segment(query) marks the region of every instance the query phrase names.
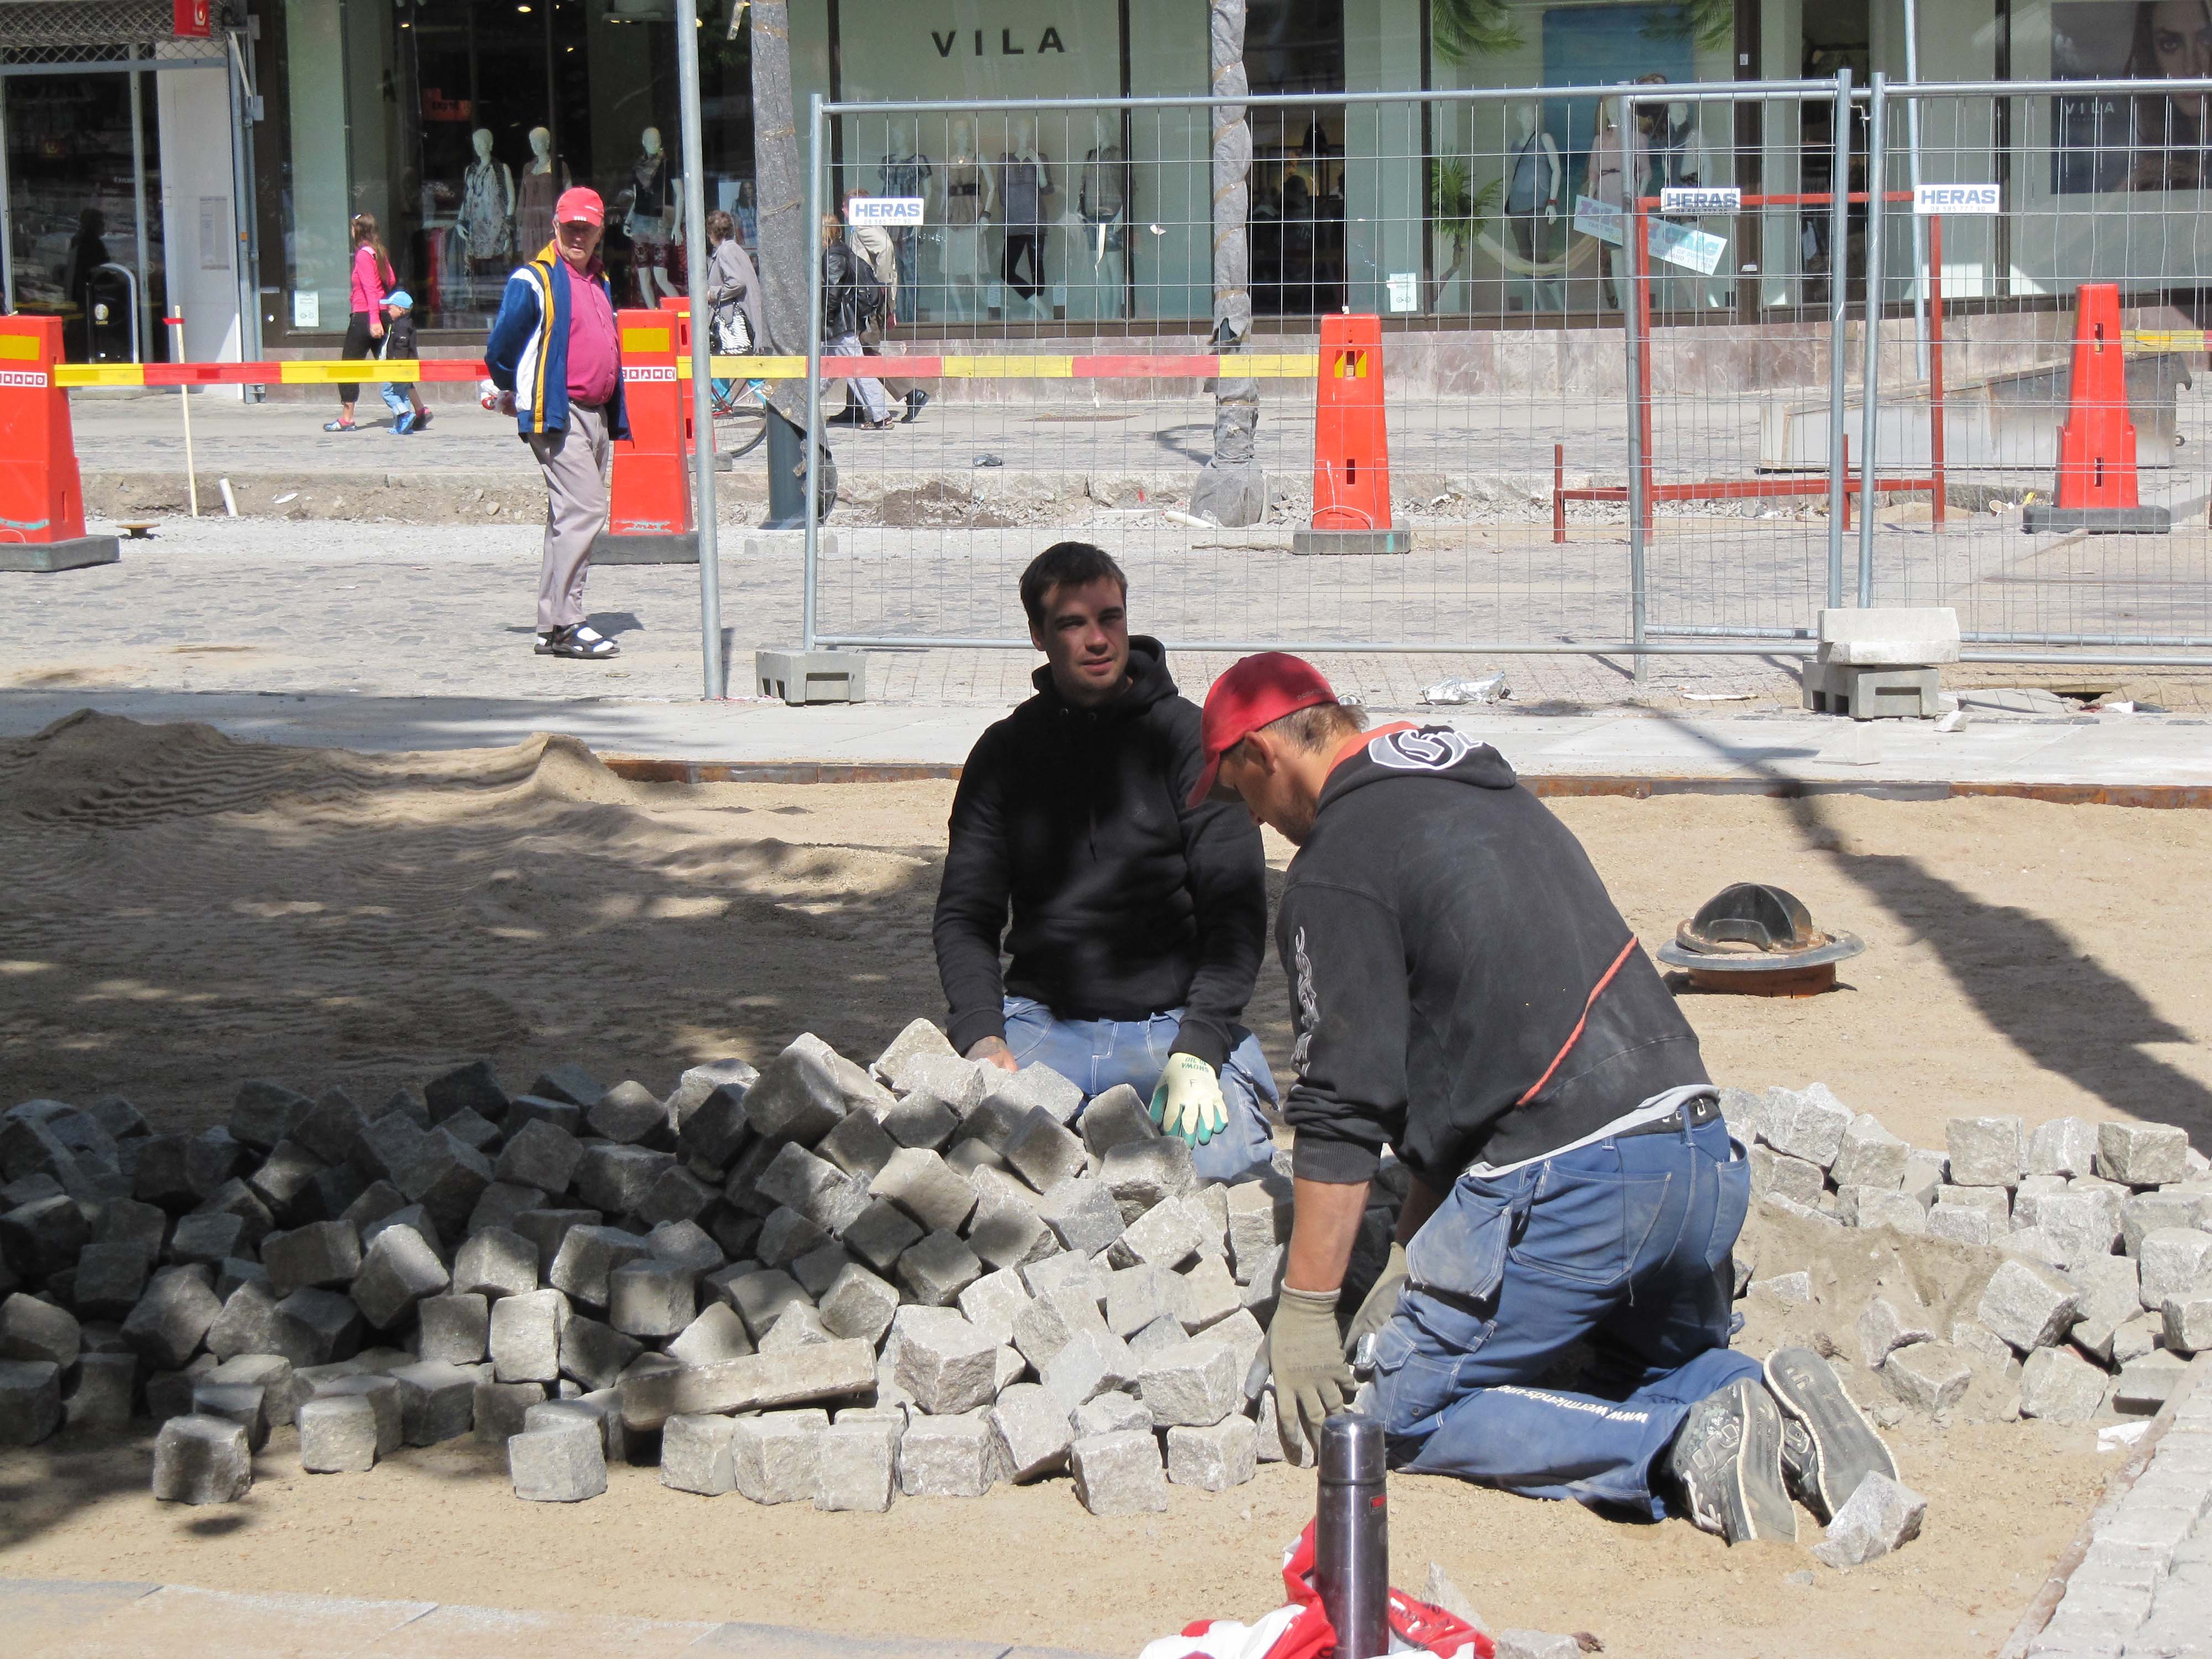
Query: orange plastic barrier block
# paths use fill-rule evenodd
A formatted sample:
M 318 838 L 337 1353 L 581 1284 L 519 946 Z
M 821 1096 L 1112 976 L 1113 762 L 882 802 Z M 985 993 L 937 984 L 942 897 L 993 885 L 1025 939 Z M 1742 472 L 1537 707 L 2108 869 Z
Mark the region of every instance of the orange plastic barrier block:
M 622 351 L 623 397 L 631 436 L 613 443 L 609 523 L 592 544 L 592 560 L 603 563 L 696 563 L 699 553 L 686 464 L 693 440 L 691 404 L 678 380 L 678 358 L 690 354 L 690 319 L 686 301 L 674 301 L 658 310 L 623 309 L 616 313 Z
M 2169 532 L 2172 515 L 2166 507 L 2146 507 L 2139 504 L 2136 432 L 2129 410 L 2118 289 L 2115 283 L 2084 283 L 2077 289 L 2075 335 L 2071 368 L 2068 418 L 2059 431 L 2059 455 L 2055 503 L 2030 503 L 2023 526 L 2031 532 L 2085 532 L 2089 533 Z
M 62 351 L 62 324 L 57 317 L 0 316 L 0 570 L 46 572 L 117 562 L 117 538 L 87 536 L 67 393 L 53 374 Z
M 1392 528 L 1381 327 L 1378 316 L 1346 314 L 1322 318 L 1319 353 L 1311 529 L 1294 533 L 1293 553 L 1397 554 L 1411 550 L 1411 533 Z

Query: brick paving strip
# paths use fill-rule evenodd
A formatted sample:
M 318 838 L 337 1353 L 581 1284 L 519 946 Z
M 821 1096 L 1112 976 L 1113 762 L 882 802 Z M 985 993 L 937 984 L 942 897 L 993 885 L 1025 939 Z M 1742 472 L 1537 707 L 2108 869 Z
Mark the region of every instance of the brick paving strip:
M 182 1585 L 0 1578 L 0 1624 L 9 1659 L 531 1659 L 550 1653 L 591 1654 L 607 1659 L 651 1659 L 680 1654 L 728 1659 L 1097 1659 L 1075 1651 L 968 1641 L 855 1638 L 769 1625 L 663 1621 L 602 1615 L 565 1615 L 410 1601 L 214 1591 Z
M 2196 1358 L 2069 1552 L 2061 1560 L 1999 1653 L 1998 1659 L 2196 1659 L 2212 1655 L 2212 1352 Z

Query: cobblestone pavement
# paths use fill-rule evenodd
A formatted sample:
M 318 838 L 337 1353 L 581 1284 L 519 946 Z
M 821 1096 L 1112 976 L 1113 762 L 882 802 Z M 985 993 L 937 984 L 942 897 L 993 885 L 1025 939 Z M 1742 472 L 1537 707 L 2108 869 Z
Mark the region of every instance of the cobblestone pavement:
M 2031 1659 L 2206 1659 L 2212 1655 L 2212 1359 L 2200 1357 L 2191 1368 L 2185 1395 L 2148 1465 L 2117 1503 L 2108 1504 L 2095 1517 L 2092 1539 L 2049 1623 L 2021 1649 Z

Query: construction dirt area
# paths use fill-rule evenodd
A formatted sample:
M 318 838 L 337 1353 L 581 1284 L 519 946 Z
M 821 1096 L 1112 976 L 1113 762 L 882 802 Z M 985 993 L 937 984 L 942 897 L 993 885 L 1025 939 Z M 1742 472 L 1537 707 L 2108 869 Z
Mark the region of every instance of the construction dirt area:
M 495 750 L 380 756 L 241 744 L 210 730 L 84 715 L 0 751 L 0 1056 L 9 1101 L 125 1095 L 160 1131 L 222 1123 L 244 1078 L 371 1096 L 485 1055 L 513 1090 L 562 1060 L 665 1092 L 687 1065 L 730 1055 L 763 1063 L 805 1030 L 866 1062 L 915 1016 L 943 1017 L 928 934 L 952 784 L 645 786 L 625 781 L 565 738 Z M 20 1578 L 110 1578 L 688 1620 L 730 1619 L 927 1640 L 967 1638 L 1121 1654 L 1205 1615 L 1251 1620 L 1280 1602 L 1279 1554 L 1314 1512 L 1314 1476 L 1277 1462 L 1226 1492 L 1174 1487 L 1164 1514 L 1094 1518 L 1058 1477 L 966 1502 L 908 1498 L 880 1516 L 701 1500 L 623 1466 L 592 1505 L 515 1503 L 500 1449 L 463 1439 L 404 1453 L 362 1476 L 307 1476 L 280 1427 L 243 1502 L 216 1510 L 150 1503 L 144 1425 L 124 1439 L 67 1437 L 0 1455 L 0 1573 Z M 1753 1090 L 1820 1082 L 1914 1146 L 1940 1146 L 1954 1115 L 2159 1119 L 2212 1145 L 2212 945 L 2192 922 L 2212 905 L 2212 827 L 2203 814 L 1979 799 L 1918 804 L 1836 795 L 1796 801 L 1741 796 L 1556 799 L 1649 949 L 1726 881 L 1775 881 L 1868 945 L 1832 994 L 1796 1001 L 1685 994 L 1716 1080 Z M 1682 1522 L 1638 1526 L 1431 1477 L 1391 1482 L 1393 1580 L 1419 1595 L 1428 1563 L 1439 1564 L 1492 1626 L 1590 1632 L 1612 1653 L 1716 1656 L 1994 1651 L 2075 1537 L 2120 1461 L 2090 1422 L 2013 1421 L 1984 1381 L 1937 1416 L 1885 1404 L 1902 1480 L 1929 1500 L 1923 1533 L 1910 1547 L 1845 1572 L 1815 1565 L 1802 1545 L 1728 1547 Z M 1785 1340 L 1829 1346 L 1860 1399 L 1888 1401 L 1883 1382 L 1857 1365 L 1851 1323 L 1876 1287 L 1916 1274 L 1934 1301 L 1964 1255 L 1902 1264 L 1890 1235 L 1792 1228 L 1760 1211 L 1744 1238 L 1759 1278 L 1809 1271 L 1810 1302 L 1749 1294 L 1741 1344 L 1755 1354 Z M 1249 1018 L 1281 1076 L 1290 1041 L 1283 977 L 1269 961 Z

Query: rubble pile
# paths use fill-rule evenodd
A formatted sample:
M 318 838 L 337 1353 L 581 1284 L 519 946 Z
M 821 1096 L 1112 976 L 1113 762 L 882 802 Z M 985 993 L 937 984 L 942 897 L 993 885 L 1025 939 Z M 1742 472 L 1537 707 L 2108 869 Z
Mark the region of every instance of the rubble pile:
M 1951 1118 L 1943 1152 L 1914 1148 L 1817 1083 L 1803 1091 L 1723 1090 L 1722 1104 L 1733 1133 L 1748 1147 L 1755 1215 L 1736 1257 L 1737 1293 L 1786 1307 L 1812 1303 L 1821 1292 L 1807 1265 L 1825 1236 L 1857 1228 L 1887 1236 L 1898 1271 L 1874 1284 L 1854 1322 L 1856 1358 L 1886 1385 L 1897 1407 L 1944 1415 L 1978 1388 L 1997 1414 L 2080 1424 L 2104 1412 L 2148 1416 L 2160 1409 L 2193 1354 L 2212 1347 L 2212 1167 L 2177 1126 L 2065 1117 L 2028 1131 L 2018 1115 Z M 1760 1241 L 1777 1223 L 1790 1242 L 1779 1248 Z
M 121 1429 L 141 1410 L 158 1421 L 155 1494 L 202 1504 L 241 1496 L 271 1425 L 297 1424 L 301 1464 L 312 1472 L 365 1471 L 398 1448 L 469 1436 L 505 1444 L 518 1498 L 574 1502 L 605 1490 L 608 1460 L 656 1462 L 672 1488 L 880 1511 L 899 1495 L 967 1495 L 1063 1472 L 1094 1514 L 1163 1509 L 1169 1482 L 1223 1490 L 1281 1454 L 1265 1388 L 1249 1384 L 1276 1292 L 1290 1216 L 1289 1180 L 1273 1169 L 1231 1186 L 1206 1182 L 1127 1086 L 1093 1099 L 1041 1065 L 1012 1073 L 959 1058 L 933 1025 L 917 1020 L 866 1070 L 806 1035 L 760 1071 L 735 1060 L 691 1068 L 668 1097 L 560 1066 L 512 1099 L 482 1061 L 365 1109 L 340 1090 L 313 1100 L 271 1081 L 246 1083 L 223 1128 L 156 1135 L 127 1101 L 23 1103 L 0 1117 L 0 1443 L 33 1443 L 61 1427 Z M 1388 1234 L 1381 1190 L 1369 1232 Z

